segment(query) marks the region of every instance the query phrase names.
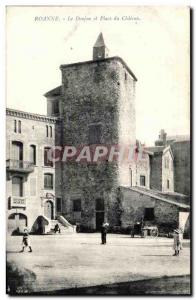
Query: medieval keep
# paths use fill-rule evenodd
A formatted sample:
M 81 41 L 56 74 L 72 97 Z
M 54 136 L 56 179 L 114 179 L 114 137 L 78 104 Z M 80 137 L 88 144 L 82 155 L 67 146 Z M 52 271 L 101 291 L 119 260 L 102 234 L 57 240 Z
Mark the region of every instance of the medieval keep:
M 109 222 L 112 231 L 116 228 L 127 228 L 142 219 L 146 222 L 156 223 L 161 230 L 168 230 L 177 226 L 183 219 L 184 229 L 188 232 L 189 201 L 190 181 L 190 169 L 181 172 L 179 168 L 184 169 L 180 163 L 178 147 L 174 145 L 176 141 L 161 143 L 161 138 L 157 146 L 145 148 L 142 161 L 134 160 L 131 164 L 127 161 L 105 161 L 97 164 L 81 163 L 74 161 L 65 161 L 51 162 L 48 158 L 48 153 L 53 146 L 60 146 L 71 145 L 78 148 L 82 145 L 138 145 L 136 138 L 136 124 L 135 101 L 137 78 L 121 57 L 110 57 L 101 32 L 93 48 L 93 60 L 59 66 L 63 77 L 61 85 L 44 94 L 47 100 L 47 115 L 40 115 L 12 109 L 7 109 L 7 158 L 6 163 L 7 185 L 7 218 L 8 232 L 13 233 L 21 230 L 26 226 L 34 233 L 48 233 L 58 221 L 63 231 L 72 230 L 73 225 L 79 223 L 84 232 L 99 230 L 104 221 Z M 186 188 L 181 189 L 180 180 L 186 183 Z

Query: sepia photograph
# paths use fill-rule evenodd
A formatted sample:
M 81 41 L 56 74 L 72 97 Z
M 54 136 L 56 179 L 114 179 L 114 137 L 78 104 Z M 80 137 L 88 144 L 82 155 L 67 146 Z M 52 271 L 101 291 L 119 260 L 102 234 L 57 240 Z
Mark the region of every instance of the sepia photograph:
M 165 295 L 179 296 L 192 294 L 191 253 L 192 224 L 191 219 L 191 137 L 190 133 L 191 103 L 190 95 L 191 9 L 187 6 L 8 6 L 6 8 L 6 293 L 11 296 L 70 295 L 77 296 L 138 295 L 142 296 Z

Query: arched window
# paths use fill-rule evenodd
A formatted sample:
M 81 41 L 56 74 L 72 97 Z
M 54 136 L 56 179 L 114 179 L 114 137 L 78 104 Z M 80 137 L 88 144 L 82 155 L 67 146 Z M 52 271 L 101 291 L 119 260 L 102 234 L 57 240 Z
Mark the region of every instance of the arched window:
M 50 137 L 52 137 L 52 126 L 49 126 L 50 132 Z
M 17 161 L 22 161 L 23 159 L 23 144 L 20 142 L 16 141 L 12 141 L 12 159 L 16 160 Z
M 14 120 L 14 131 L 16 134 L 17 130 L 17 120 Z
M 30 162 L 34 164 L 35 166 L 36 164 L 36 146 L 34 145 L 30 145 L 30 149 L 29 158 Z
M 45 147 L 44 150 L 44 166 L 48 166 L 52 167 L 53 165 L 53 161 L 51 160 L 50 159 L 49 151 L 52 149 L 49 147 Z
M 21 121 L 19 119 L 18 124 L 18 133 L 21 133 Z
M 12 177 L 12 195 L 18 197 L 22 197 L 23 195 L 23 181 L 22 177 L 17 176 L 13 176 L 15 177 Z

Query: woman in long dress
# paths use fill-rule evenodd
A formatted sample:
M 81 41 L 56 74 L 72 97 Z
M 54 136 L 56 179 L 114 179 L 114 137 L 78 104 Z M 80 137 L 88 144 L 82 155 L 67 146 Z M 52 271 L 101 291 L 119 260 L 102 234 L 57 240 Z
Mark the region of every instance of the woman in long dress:
M 175 252 L 173 255 L 174 256 L 179 256 L 180 251 L 182 248 L 182 243 L 180 234 L 181 234 L 180 230 L 179 229 L 175 229 L 174 232 L 174 236 L 173 234 L 174 239 L 174 243 L 173 247 Z

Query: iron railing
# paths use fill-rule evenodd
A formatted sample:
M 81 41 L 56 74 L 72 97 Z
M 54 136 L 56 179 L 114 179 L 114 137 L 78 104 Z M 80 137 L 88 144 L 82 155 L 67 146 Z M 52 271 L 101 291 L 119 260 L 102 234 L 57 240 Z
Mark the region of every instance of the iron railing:
M 6 168 L 9 170 L 13 171 L 17 170 L 15 171 L 33 172 L 34 168 L 34 164 L 32 162 L 19 160 L 10 159 L 6 161 Z

